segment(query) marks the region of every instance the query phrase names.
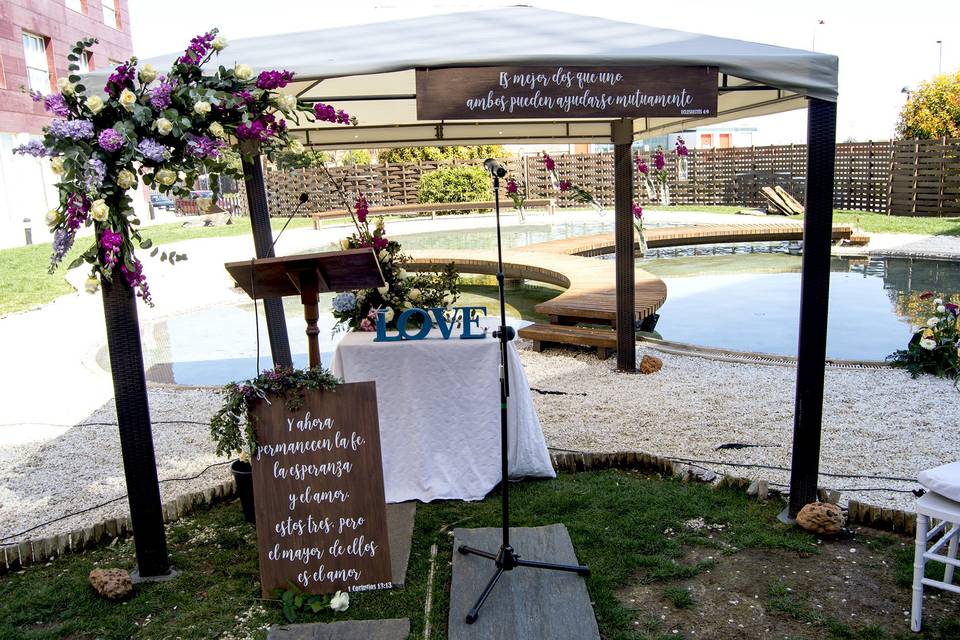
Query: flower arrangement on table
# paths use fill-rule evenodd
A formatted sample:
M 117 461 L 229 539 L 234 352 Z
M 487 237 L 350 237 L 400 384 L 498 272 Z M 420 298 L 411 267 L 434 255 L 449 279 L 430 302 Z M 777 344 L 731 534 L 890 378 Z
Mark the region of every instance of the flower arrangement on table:
M 338 293 L 333 300 L 333 315 L 338 321 L 335 331 L 346 329 L 357 331 L 375 331 L 378 312 L 384 311 L 386 326 L 391 329 L 396 327 L 396 321 L 402 311 L 413 307 L 426 308 L 436 307 L 447 308 L 455 302 L 460 292 L 457 272 L 451 262 L 441 272 L 409 274 L 404 268 L 411 258 L 402 252 L 400 243 L 385 236 L 383 218 L 379 217 L 372 226 L 369 217 L 369 206 L 364 195 L 360 194 L 352 207 L 348 207 L 355 227 L 354 233 L 341 241 L 341 247 L 345 250 L 371 247 L 375 251 L 384 277 L 385 285 L 379 288 Z
M 515 179 L 511 177 L 507 180 L 506 191 L 507 195 L 511 199 L 518 214 L 518 218 L 521 223 L 525 222 L 525 214 L 524 205 L 526 198 L 526 184 L 522 192 Z
M 675 151 L 677 158 L 677 180 L 688 180 L 688 171 L 689 167 L 688 162 L 689 151 L 682 136 L 678 136 L 675 145 Z
M 58 205 L 45 216 L 54 237 L 49 270 L 53 273 L 71 248 L 81 227 L 94 227 L 94 241 L 68 268 L 87 263 L 92 268 L 85 289 L 94 293 L 102 280 L 111 281 L 119 273 L 146 303 L 152 304 L 148 283 L 134 248 L 151 249 L 151 241 L 141 235 L 128 192 L 141 182 L 166 194 L 188 196 L 195 180 L 202 174 L 211 175 L 212 202 L 218 197 L 220 175 L 243 179 L 242 155 L 263 152 L 269 155 L 281 150 L 303 152 L 303 145 L 288 134 L 286 119 L 355 124 L 348 114 L 323 103 L 311 105 L 279 91 L 294 78 L 290 71 L 264 71 L 256 75 L 249 65 L 221 66 L 211 74 L 202 67 L 228 45 L 215 29 L 192 39 L 189 46 L 165 74 L 133 58 L 116 67 L 100 94 L 82 85 L 78 62 L 98 40 L 90 38 L 77 42 L 68 56 L 70 76 L 58 79 L 59 92 L 46 96 L 33 92 L 31 96 L 56 118 L 45 128 L 42 140 L 33 140 L 14 152 L 51 159 L 51 168 L 58 177 Z M 173 264 L 185 257 L 181 254 L 164 252 L 161 258 Z
M 303 405 L 304 390 L 332 390 L 342 381 L 320 367 L 304 370 L 279 367 L 261 372 L 255 379 L 227 384 L 222 389 L 223 403 L 210 422 L 211 435 L 216 444 L 217 456 L 227 456 L 238 453 L 241 460 L 248 461 L 257 450 L 256 419 L 253 413 L 254 405 L 260 401 L 270 402 L 281 397 L 288 410 L 295 411 Z
M 887 358 L 892 366 L 905 369 L 915 378 L 924 373 L 953 379 L 958 390 L 960 390 L 960 307 L 935 296 L 934 292 L 927 292 L 920 296 L 921 300 L 931 300 L 933 309 L 924 326 L 916 329 L 906 349 L 896 351 Z
M 589 205 L 596 209 L 598 212 L 603 213 L 603 206 L 598 202 L 590 191 L 576 184 L 569 180 L 561 179 L 557 173 L 555 160 L 545 152 L 542 152 L 542 158 L 547 174 L 552 186 L 562 193 L 567 193 L 574 201 Z

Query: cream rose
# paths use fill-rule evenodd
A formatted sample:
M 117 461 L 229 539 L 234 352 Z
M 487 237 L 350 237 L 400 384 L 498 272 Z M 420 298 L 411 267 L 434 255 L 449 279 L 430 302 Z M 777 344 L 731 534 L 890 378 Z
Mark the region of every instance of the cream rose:
M 156 129 L 160 135 L 169 135 L 172 131 L 173 127 L 172 123 L 168 119 L 161 117 L 156 120 L 155 125 Z
M 940 322 L 939 318 L 933 317 L 932 317 L 928 319 L 927 323 L 926 323 L 928 327 L 934 327 Z
M 383 286 L 377 288 L 378 292 L 382 295 L 384 295 L 389 291 L 390 287 L 389 283 L 388 283 Z
M 400 269 L 398 272 L 398 277 L 399 279 L 403 279 L 407 278 L 408 274 L 405 269 Z
M 172 186 L 177 180 L 177 173 L 168 169 L 161 169 L 155 174 L 156 181 L 165 186 Z
M 53 227 L 59 222 L 60 216 L 58 209 L 50 209 L 45 216 L 45 222 L 49 227 Z
M 919 341 L 919 345 L 923 348 L 927 350 L 933 350 L 936 346 L 936 342 L 933 340 L 928 338 L 924 338 Z
M 60 91 L 64 96 L 70 96 L 74 95 L 75 91 L 75 86 L 68 78 L 62 77 L 58 79 L 57 84 Z
M 413 288 L 408 292 L 408 297 L 410 301 L 415 302 L 419 300 L 421 296 L 421 291 L 417 288 Z
M 244 64 L 237 64 L 234 69 L 234 73 L 236 78 L 243 81 L 250 80 L 253 76 L 253 72 L 252 68 L 248 65 Z
M 100 97 L 95 95 L 91 95 L 86 99 L 85 103 L 87 108 L 94 114 L 98 114 L 104 107 L 104 102 Z
M 62 175 L 65 171 L 62 157 L 54 157 L 51 161 L 51 169 L 55 175 Z
M 211 105 L 209 102 L 200 100 L 196 102 L 193 107 L 194 112 L 201 115 L 205 115 L 211 112 Z
M 109 213 L 109 206 L 106 204 L 104 198 L 93 201 L 90 210 L 91 218 L 98 222 L 102 222 L 106 220 Z
M 226 48 L 228 44 L 226 39 L 221 35 L 217 35 L 211 43 L 211 48 L 215 51 L 219 52 Z
M 212 122 L 208 128 L 211 134 L 218 138 L 224 138 L 226 134 L 224 129 L 221 123 L 217 122 Z
M 284 94 L 278 94 L 275 100 L 278 107 L 281 111 L 288 112 L 294 110 L 297 104 L 297 99 L 295 96 Z
M 142 83 L 147 84 L 151 83 L 157 78 L 158 74 L 156 70 L 151 64 L 147 63 L 148 64 L 144 64 L 139 73 L 139 77 Z
M 341 249 L 346 250 L 350 249 L 349 240 L 345 238 L 340 241 L 340 245 Z
M 99 281 L 97 277 L 93 276 L 89 276 L 85 282 L 85 291 L 89 294 L 96 293 L 99 287 Z
M 137 95 L 128 89 L 124 89 L 119 96 L 119 102 L 124 109 L 131 112 L 137 101 Z
M 386 307 L 384 310 L 384 317 L 386 322 L 391 322 L 395 316 L 393 309 L 390 307 Z
M 348 609 L 350 600 L 348 592 L 336 591 L 330 602 L 330 608 L 337 612 L 343 612 Z
M 298 140 L 295 139 L 291 140 L 288 148 L 290 152 L 298 155 L 303 153 L 305 149 L 303 144 Z
M 124 169 L 118 172 L 117 180 L 116 181 L 117 185 L 124 189 L 132 189 L 137 183 L 137 176 L 132 172 L 126 169 Z

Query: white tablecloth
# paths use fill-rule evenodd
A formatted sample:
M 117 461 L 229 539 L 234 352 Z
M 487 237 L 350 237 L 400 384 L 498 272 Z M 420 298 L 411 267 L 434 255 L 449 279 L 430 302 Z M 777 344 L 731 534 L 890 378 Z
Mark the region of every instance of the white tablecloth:
M 386 498 L 387 502 L 445 499 L 477 500 L 483 498 L 500 480 L 499 342 L 493 338 L 445 340 L 433 337 L 399 342 L 373 342 L 374 333 L 347 333 L 335 351 L 332 370 L 347 382 L 376 381 Z M 510 395 L 508 405 L 509 477 L 555 477 L 526 378 L 513 344 L 509 345 Z

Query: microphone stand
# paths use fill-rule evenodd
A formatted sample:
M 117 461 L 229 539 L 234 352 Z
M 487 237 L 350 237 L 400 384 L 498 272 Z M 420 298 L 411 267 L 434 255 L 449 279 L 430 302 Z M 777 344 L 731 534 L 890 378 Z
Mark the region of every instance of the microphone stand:
M 458 548 L 459 553 L 466 555 L 472 554 L 494 561 L 496 569 L 474 605 L 467 614 L 465 620 L 467 624 L 473 624 L 478 619 L 480 610 L 504 572 L 520 567 L 570 572 L 587 577 L 590 569 L 585 565 L 569 565 L 523 560 L 510 544 L 509 513 L 508 425 L 508 408 L 509 385 L 508 362 L 508 342 L 515 337 L 514 328 L 507 326 L 500 217 L 499 186 L 500 178 L 507 173 L 502 166 L 489 160 L 484 164 L 492 174 L 495 202 L 498 266 L 497 278 L 501 313 L 501 325 L 492 335 L 500 340 L 500 420 L 502 531 L 502 542 L 498 552 L 492 553 L 461 544 Z

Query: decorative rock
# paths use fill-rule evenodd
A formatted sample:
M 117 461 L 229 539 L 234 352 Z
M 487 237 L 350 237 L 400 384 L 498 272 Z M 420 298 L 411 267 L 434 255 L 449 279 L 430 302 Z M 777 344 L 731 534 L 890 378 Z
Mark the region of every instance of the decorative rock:
M 804 529 L 822 535 L 835 535 L 840 532 L 844 524 L 844 517 L 840 508 L 836 505 L 828 503 L 809 503 L 803 507 L 796 517 L 796 523 Z
M 109 599 L 116 600 L 123 598 L 132 592 L 133 588 L 133 583 L 128 572 L 121 569 L 95 569 L 90 572 L 89 577 L 90 585 L 101 595 Z
M 641 374 L 650 374 L 659 371 L 662 367 L 663 363 L 661 359 L 647 355 L 644 355 L 640 363 L 639 370 Z

